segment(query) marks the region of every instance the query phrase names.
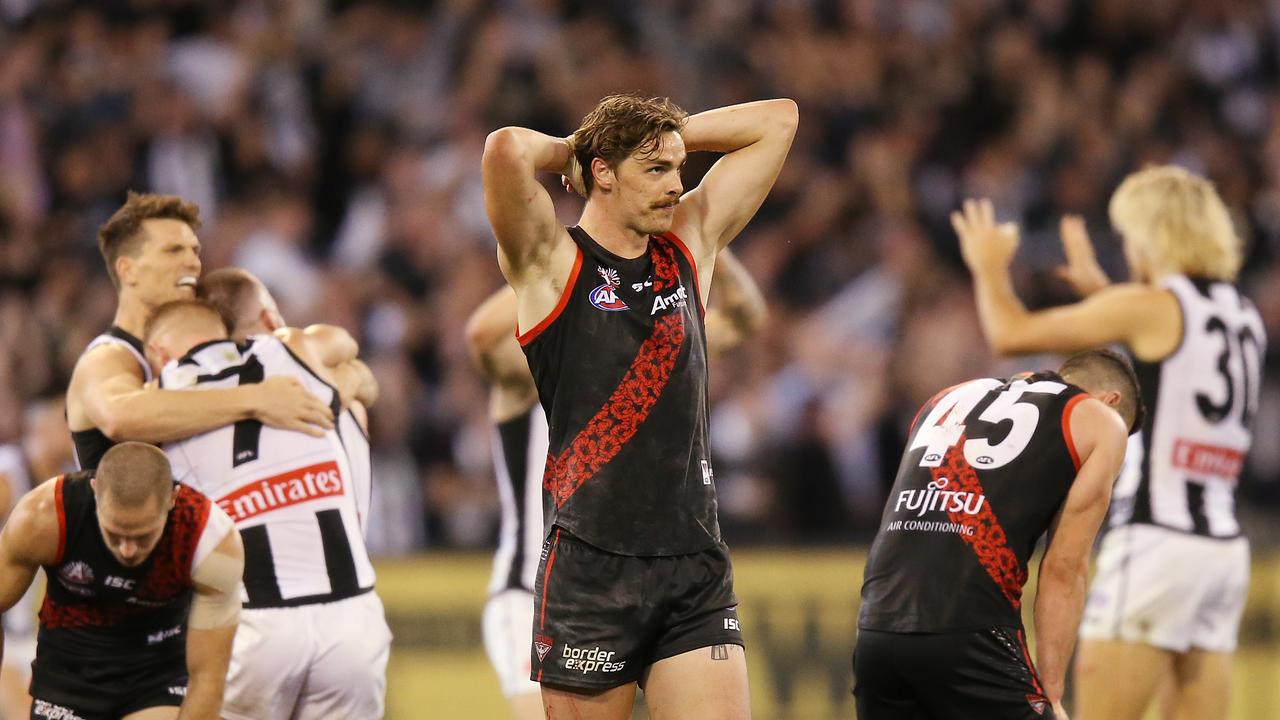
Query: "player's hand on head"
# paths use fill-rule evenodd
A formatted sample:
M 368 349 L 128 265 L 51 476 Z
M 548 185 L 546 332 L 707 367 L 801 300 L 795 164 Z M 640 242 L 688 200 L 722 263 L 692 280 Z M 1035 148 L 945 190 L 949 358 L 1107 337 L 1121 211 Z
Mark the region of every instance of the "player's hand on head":
M 297 378 L 276 376 L 256 385 L 256 418 L 265 424 L 277 428 L 302 432 L 317 437 L 322 436 L 325 430 L 332 429 L 334 425 L 333 413 L 329 406 L 307 390 Z
M 577 194 L 585 198 L 585 188 L 583 180 L 583 169 L 576 156 L 574 135 L 570 135 L 563 140 L 569 150 L 566 164 L 561 173 L 562 185 L 566 191 Z
M 1019 233 L 1016 223 L 996 223 L 993 203 L 988 199 L 965 199 L 962 210 L 951 213 L 951 224 L 959 237 L 962 255 L 967 266 L 974 272 L 1005 269 L 1011 263 L 1019 245 Z
M 1111 282 L 1098 262 L 1083 219 L 1077 215 L 1064 215 L 1060 222 L 1060 235 L 1067 264 L 1056 269 L 1057 276 L 1069 284 L 1082 298 L 1108 286 Z

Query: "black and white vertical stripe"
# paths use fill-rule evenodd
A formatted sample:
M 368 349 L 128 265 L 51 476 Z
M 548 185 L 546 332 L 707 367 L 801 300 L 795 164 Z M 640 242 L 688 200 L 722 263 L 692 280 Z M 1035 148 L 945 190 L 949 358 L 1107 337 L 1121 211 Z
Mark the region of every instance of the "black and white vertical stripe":
M 548 430 L 546 416 L 540 404 L 536 403 L 526 412 L 494 426 L 493 437 L 493 456 L 502 512 L 499 541 L 489 588 L 490 595 L 513 587 L 532 591 L 544 534 L 542 502 L 542 480 L 548 448 Z

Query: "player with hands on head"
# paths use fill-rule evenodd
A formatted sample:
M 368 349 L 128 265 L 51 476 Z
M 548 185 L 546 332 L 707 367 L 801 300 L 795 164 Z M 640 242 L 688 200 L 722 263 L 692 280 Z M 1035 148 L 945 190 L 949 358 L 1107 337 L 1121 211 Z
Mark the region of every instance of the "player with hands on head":
M 799 117 L 795 103 L 785 99 L 744 103 L 688 116 L 668 100 L 616 94 L 603 99 L 569 138 L 552 137 L 526 128 L 504 127 L 488 135 L 482 160 L 486 209 L 498 243 L 499 266 L 515 294 L 517 326 L 549 428 L 542 497 L 548 516 L 534 591 L 537 607 L 531 652 L 532 679 L 540 683 L 547 718 L 629 718 L 639 684 L 651 713 L 738 720 L 750 716 L 746 667 L 729 559 L 717 525 L 713 469 L 708 449 L 707 342 L 703 318 L 717 255 L 746 225 L 771 189 L 791 145 Z M 561 226 L 538 172 L 558 173 L 587 200 L 577 226 Z M 688 152 L 723 152 L 696 188 L 685 194 L 680 172 Z M 665 588 L 662 599 L 649 596 L 654 585 Z

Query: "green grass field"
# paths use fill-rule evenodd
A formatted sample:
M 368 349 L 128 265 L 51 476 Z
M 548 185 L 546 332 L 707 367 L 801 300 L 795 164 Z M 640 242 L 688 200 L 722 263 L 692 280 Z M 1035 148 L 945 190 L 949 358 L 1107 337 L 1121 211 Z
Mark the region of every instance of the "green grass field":
M 758 720 L 820 720 L 853 717 L 850 666 L 857 592 L 864 555 L 860 550 L 751 551 L 734 553 L 736 583 L 748 653 L 754 717 Z M 489 556 L 441 554 L 379 563 L 379 586 L 396 639 L 388 673 L 388 720 L 435 718 L 497 719 L 506 717 L 505 707 L 482 647 L 480 617 L 489 570 Z M 1273 558 L 1254 561 L 1252 589 L 1238 658 L 1232 711 L 1224 720 L 1256 720 L 1277 716 L 1280 705 L 1280 651 L 1275 636 L 1280 627 L 1280 562 Z

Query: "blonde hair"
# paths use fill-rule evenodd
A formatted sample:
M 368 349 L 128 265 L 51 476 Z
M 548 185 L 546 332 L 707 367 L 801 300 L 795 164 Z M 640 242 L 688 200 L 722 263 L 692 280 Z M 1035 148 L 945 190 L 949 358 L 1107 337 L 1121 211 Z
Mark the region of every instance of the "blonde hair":
M 1166 165 L 1150 167 L 1131 174 L 1124 180 L 1111 197 L 1109 211 L 1112 224 L 1124 236 L 1125 242 L 1143 258 L 1151 275 L 1180 274 L 1229 281 L 1234 280 L 1242 264 L 1242 246 L 1233 226 L 1229 212 L 1211 182 L 1179 167 Z

